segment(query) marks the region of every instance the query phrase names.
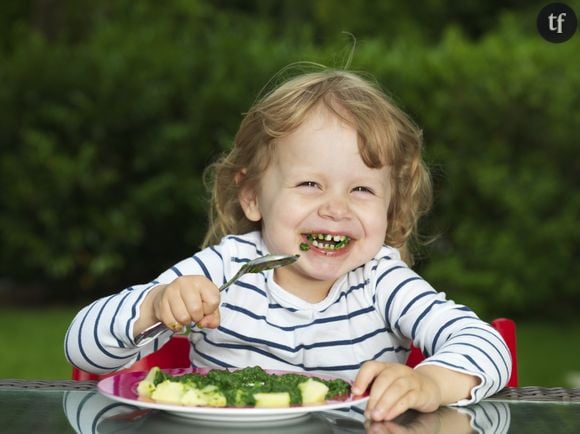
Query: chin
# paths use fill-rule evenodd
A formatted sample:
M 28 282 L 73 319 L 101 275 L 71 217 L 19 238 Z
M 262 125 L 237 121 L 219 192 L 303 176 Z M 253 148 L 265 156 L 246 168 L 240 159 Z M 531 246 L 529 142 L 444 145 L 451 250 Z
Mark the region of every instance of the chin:
M 343 267 L 329 266 L 325 266 L 314 264 L 307 270 L 305 270 L 308 277 L 311 279 L 318 281 L 330 281 L 334 282 L 343 275 L 352 269 L 351 268 Z

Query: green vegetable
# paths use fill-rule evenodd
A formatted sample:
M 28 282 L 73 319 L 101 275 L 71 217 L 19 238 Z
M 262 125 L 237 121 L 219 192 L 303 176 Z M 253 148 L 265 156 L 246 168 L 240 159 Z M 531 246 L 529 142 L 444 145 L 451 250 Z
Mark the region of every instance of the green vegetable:
M 304 243 L 304 242 L 300 244 L 299 247 L 301 251 L 308 251 L 310 249 L 310 245 L 306 243 Z
M 188 405 L 254 407 L 286 407 L 290 405 L 310 404 L 347 395 L 350 393 L 350 385 L 341 379 L 325 380 L 296 373 L 290 373 L 277 375 L 269 374 L 261 368 L 256 366 L 233 371 L 214 369 L 203 375 L 196 373 L 174 376 L 164 373 L 157 367 L 153 368 L 139 385 L 137 390 L 140 396 L 160 401 Z

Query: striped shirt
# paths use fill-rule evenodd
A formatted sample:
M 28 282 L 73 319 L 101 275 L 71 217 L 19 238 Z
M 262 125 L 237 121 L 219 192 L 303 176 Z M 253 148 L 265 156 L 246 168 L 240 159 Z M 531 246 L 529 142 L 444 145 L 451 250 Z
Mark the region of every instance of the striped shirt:
M 192 366 L 217 367 L 240 367 L 257 365 L 270 369 L 304 371 L 337 376 L 353 381 L 362 363 L 369 360 L 405 363 L 412 341 L 428 357 L 421 364 L 431 364 L 478 376 L 482 381 L 473 390 L 470 399 L 459 401 L 458 405 L 473 403 L 500 390 L 508 381 L 511 369 L 509 350 L 500 335 L 489 325 L 479 319 L 470 309 L 445 298 L 445 294 L 436 291 L 402 261 L 396 248 L 384 246 L 371 261 L 351 271 L 337 280 L 324 300 L 316 304 L 309 303 L 287 292 L 273 280 L 273 270 L 245 275 L 221 293 L 220 312 L 221 320 L 218 329 L 193 329 L 190 335 Z M 80 311 L 70 326 L 65 339 L 65 353 L 70 362 L 83 370 L 98 373 L 110 372 L 129 365 L 160 347 L 170 338 L 172 332 L 166 331 L 136 347 L 133 338 L 133 326 L 138 317 L 140 305 L 149 290 L 157 285 L 169 283 L 180 275 L 204 275 L 219 286 L 231 278 L 245 262 L 269 253 L 258 231 L 247 234 L 225 237 L 219 245 L 209 247 L 171 267 L 152 282 L 128 288 L 117 294 L 100 299 Z

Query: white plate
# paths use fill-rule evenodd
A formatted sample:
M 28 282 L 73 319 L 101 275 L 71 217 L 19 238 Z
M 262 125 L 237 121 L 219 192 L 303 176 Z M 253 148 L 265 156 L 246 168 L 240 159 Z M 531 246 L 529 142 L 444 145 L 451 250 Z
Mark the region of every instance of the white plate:
M 351 396 L 343 400 L 331 400 L 319 405 L 296 406 L 284 408 L 264 408 L 210 407 L 194 407 L 159 403 L 140 400 L 136 391 L 138 383 L 146 376 L 147 372 L 140 371 L 120 374 L 103 379 L 97 385 L 99 392 L 113 400 L 141 407 L 165 411 L 173 415 L 209 421 L 228 422 L 244 422 L 273 421 L 296 418 L 306 415 L 312 412 L 326 411 L 361 404 L 368 400 L 368 396 L 357 397 Z M 207 373 L 208 369 L 191 369 L 164 369 L 164 371 L 172 375 L 180 375 L 193 372 Z M 284 372 L 278 371 L 267 371 L 265 372 L 279 374 Z M 324 379 L 331 379 L 325 375 Z

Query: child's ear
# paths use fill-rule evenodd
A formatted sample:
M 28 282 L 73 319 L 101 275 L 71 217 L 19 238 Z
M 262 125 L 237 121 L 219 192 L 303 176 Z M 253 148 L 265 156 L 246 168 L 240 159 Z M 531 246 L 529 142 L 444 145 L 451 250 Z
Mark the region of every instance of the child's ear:
M 261 220 L 261 214 L 259 206 L 257 194 L 254 188 L 245 185 L 240 188 L 238 195 L 238 198 L 243 211 L 247 219 L 251 221 L 257 222 Z M 236 184 L 240 185 L 242 180 L 246 173 L 245 169 L 244 169 L 236 175 L 235 180 Z
M 248 220 L 252 221 L 257 222 L 261 220 L 261 214 L 259 206 L 258 199 L 256 192 L 252 188 L 244 187 L 240 189 L 238 197 L 239 197 L 240 204 L 245 215 Z

